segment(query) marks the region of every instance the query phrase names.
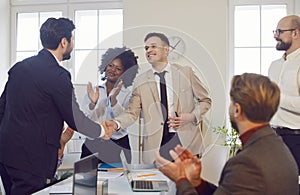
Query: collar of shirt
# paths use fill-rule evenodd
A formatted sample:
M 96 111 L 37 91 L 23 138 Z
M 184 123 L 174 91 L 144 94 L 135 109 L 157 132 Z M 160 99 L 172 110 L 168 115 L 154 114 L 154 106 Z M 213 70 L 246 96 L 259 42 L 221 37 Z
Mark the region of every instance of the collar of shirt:
M 166 71 L 168 73 L 172 72 L 171 71 L 171 66 L 169 62 L 167 65 L 161 72 Z M 153 69 L 153 66 L 152 69 L 154 76 L 156 72 L 158 73 L 160 72 L 157 72 L 157 71 Z
M 59 65 L 62 66 L 63 66 L 63 65 L 62 61 L 59 61 L 55 55 L 51 53 L 54 57 Z
M 106 86 L 107 80 L 104 80 L 106 81 L 98 85 L 98 87 L 103 88 L 105 89 L 105 93 L 106 95 L 107 87 Z M 123 84 L 120 91 L 123 92 L 128 92 L 126 91 L 130 89 L 130 87 L 129 85 L 126 89 L 124 85 L 125 84 Z M 109 97 L 114 90 L 117 84 L 115 84 L 115 86 L 111 91 L 109 95 Z
M 167 88 L 167 94 L 168 104 L 168 108 L 171 115 L 174 111 L 174 100 L 173 93 L 174 93 L 173 89 L 173 85 L 171 64 L 169 62 L 167 65 L 161 72 L 166 71 L 165 77 L 166 83 L 167 86 L 170 86 L 168 87 Z M 157 89 L 160 89 L 160 80 L 159 76 L 154 73 L 158 71 L 156 71 L 152 68 L 155 80 L 157 85 Z M 159 97 L 161 96 L 160 94 L 160 90 L 158 90 Z
M 242 146 L 244 146 L 253 134 L 264 127 L 269 126 L 269 122 L 268 124 L 261 125 L 253 128 L 244 133 L 239 137 L 242 143 Z
M 287 60 L 291 60 L 298 56 L 299 54 L 300 56 L 300 48 L 298 48 L 298 49 L 288 55 L 285 54 L 287 53 L 284 54 L 285 58 L 283 56 L 283 58 Z

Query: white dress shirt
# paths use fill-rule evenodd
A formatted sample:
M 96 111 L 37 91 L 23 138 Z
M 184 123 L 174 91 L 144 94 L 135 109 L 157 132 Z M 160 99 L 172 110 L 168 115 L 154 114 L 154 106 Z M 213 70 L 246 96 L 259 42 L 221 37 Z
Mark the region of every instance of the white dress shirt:
M 271 125 L 282 127 L 286 127 L 292 129 L 300 129 L 300 48 L 295 51 L 288 55 L 287 54 L 286 61 L 283 57 L 273 62 L 272 63 L 269 69 L 269 76 L 271 80 L 278 84 L 281 92 L 280 101 L 278 110 L 271 120 Z
M 167 90 L 168 108 L 168 116 L 175 115 L 174 111 L 174 107 L 173 94 L 174 91 L 172 85 L 173 87 L 172 78 L 172 74 L 169 62 L 166 67 L 160 72 L 166 71 L 165 76 L 166 86 Z M 160 98 L 160 79 L 158 75 L 154 73 L 159 73 L 152 68 L 153 72 L 154 76 L 155 74 L 155 79 L 157 83 L 157 87 L 159 95 Z
M 166 67 L 160 72 L 166 71 L 165 76 L 166 85 L 167 91 L 168 111 L 168 116 L 175 116 L 174 104 L 173 95 L 174 92 L 173 87 L 172 72 L 171 65 L 168 63 Z M 153 72 L 153 73 L 155 76 L 155 80 L 156 80 L 159 97 L 161 96 L 160 87 L 160 77 L 156 74 L 154 73 L 160 73 L 158 72 L 152 68 Z M 173 128 L 169 128 L 169 132 L 175 132 L 177 131 Z
M 132 90 L 132 86 L 130 86 L 126 88 L 123 86 L 120 91 L 116 98 L 117 100 L 117 104 L 112 107 L 111 104 L 109 96 L 107 96 L 105 82 L 104 84 L 99 86 L 99 97 L 97 102 L 93 110 L 89 109 L 90 100 L 87 94 L 85 96 L 83 100 L 82 107 L 83 110 L 86 115 L 91 119 L 95 121 L 100 123 L 104 120 L 110 120 L 122 113 L 128 105 Z M 122 129 L 117 132 L 113 133 L 112 137 L 111 138 L 116 140 L 121 138 L 127 135 L 128 134 L 126 129 Z M 114 89 L 110 92 L 111 95 Z M 95 87 L 94 90 L 95 92 Z

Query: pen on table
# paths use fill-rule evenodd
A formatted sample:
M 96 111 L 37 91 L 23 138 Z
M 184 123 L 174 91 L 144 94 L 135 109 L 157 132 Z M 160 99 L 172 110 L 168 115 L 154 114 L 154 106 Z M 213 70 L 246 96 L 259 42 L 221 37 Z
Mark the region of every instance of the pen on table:
M 109 168 L 107 169 L 100 169 L 100 171 L 108 172 L 119 171 L 124 171 L 124 168 Z
M 153 174 L 143 174 L 136 176 L 139 177 L 137 178 L 142 177 L 155 176 L 157 174 L 151 173 Z

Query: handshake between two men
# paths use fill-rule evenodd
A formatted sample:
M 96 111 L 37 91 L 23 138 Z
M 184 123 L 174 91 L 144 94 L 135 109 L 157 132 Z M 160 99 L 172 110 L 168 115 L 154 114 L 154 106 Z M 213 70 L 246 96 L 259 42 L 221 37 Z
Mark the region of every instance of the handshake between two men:
M 117 132 L 118 128 L 118 126 L 116 122 L 112 120 L 110 121 L 102 121 L 102 123 L 101 124 L 104 129 L 105 133 L 105 134 L 102 138 L 106 140 L 109 140 L 114 132 Z

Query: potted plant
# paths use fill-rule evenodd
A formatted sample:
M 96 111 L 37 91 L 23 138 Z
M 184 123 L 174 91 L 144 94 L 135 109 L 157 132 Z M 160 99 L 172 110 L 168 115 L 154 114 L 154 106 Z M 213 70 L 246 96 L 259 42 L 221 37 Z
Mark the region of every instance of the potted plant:
M 230 156 L 234 156 L 237 150 L 241 148 L 241 143 L 239 137 L 239 133 L 238 135 L 237 131 L 232 128 L 228 129 L 227 127 L 223 126 L 217 126 L 219 127 L 214 127 L 213 130 L 215 133 L 224 135 L 225 139 L 224 144 L 224 146 L 229 146 L 230 148 Z

